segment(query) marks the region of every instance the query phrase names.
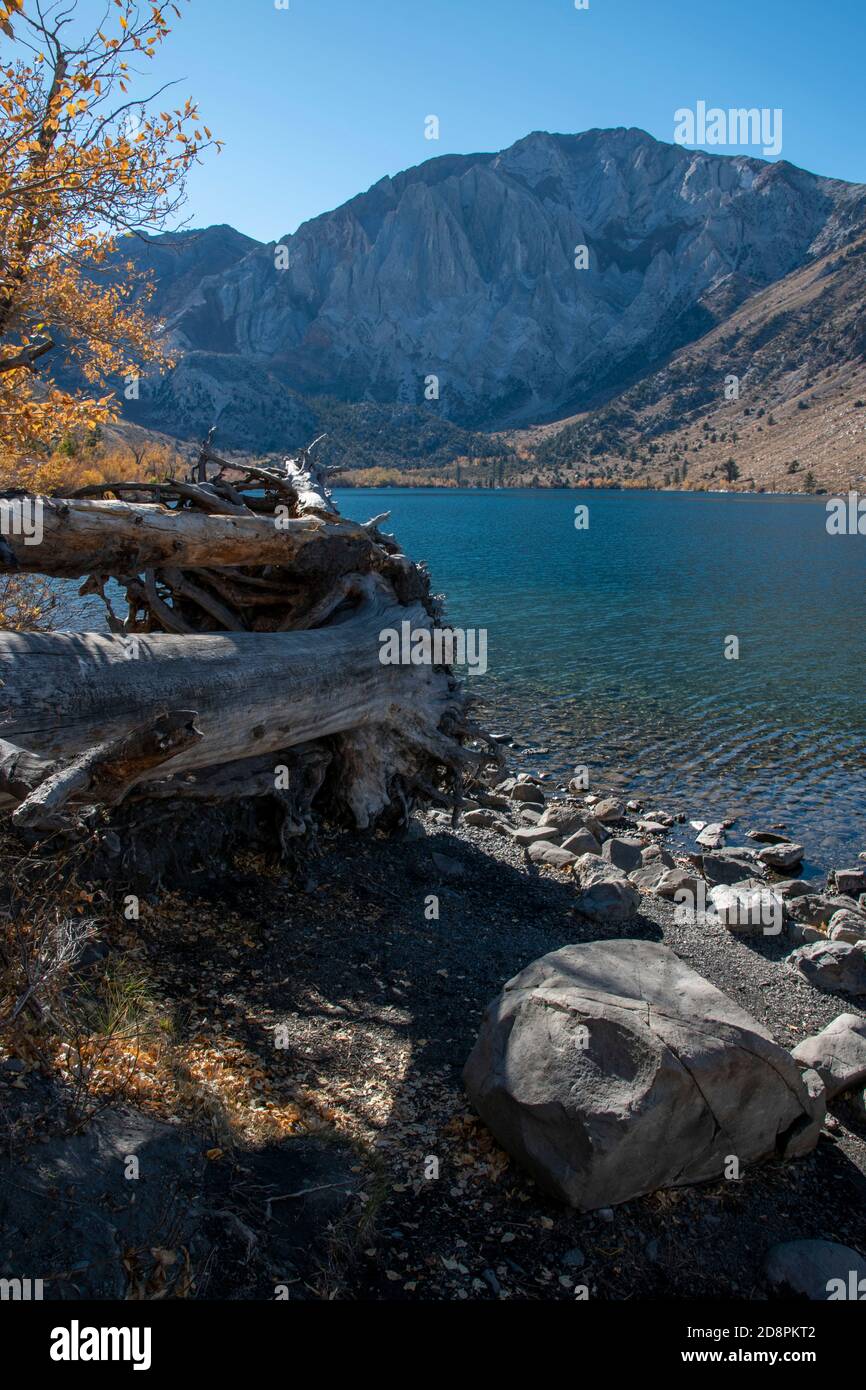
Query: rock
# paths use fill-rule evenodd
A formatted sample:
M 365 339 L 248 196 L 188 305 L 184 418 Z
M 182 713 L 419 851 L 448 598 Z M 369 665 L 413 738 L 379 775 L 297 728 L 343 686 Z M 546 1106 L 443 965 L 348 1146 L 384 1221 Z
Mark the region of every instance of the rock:
M 674 823 L 674 817 L 666 812 L 660 811 L 649 811 L 644 814 L 647 821 L 656 823 L 664 827 L 671 827 Z
M 665 876 L 668 871 L 662 863 L 658 862 L 642 866 L 628 875 L 630 881 L 642 892 L 652 892 L 656 891 L 659 883 Z
M 519 782 L 511 788 L 510 795 L 512 800 L 536 804 L 540 806 L 544 804 L 544 795 L 542 790 L 533 783 L 525 782 Z
M 776 882 L 772 885 L 772 890 L 786 902 L 790 899 L 804 896 L 812 893 L 812 885 L 801 879 L 787 879 Z
M 529 846 L 529 858 L 533 863 L 546 865 L 557 868 L 567 868 L 576 861 L 577 856 L 561 847 L 550 842 L 538 841 Z
M 530 806 L 526 804 L 521 804 L 521 808 L 518 812 L 518 818 L 522 824 L 529 825 L 537 825 L 540 821 L 542 812 L 538 809 L 534 809 Z
M 853 995 L 866 993 L 866 952 L 862 943 L 850 944 L 839 941 L 831 942 L 827 941 L 799 947 L 787 958 L 787 967 L 800 975 L 816 988 L 823 992 Z
M 536 842 L 543 841 L 556 844 L 560 838 L 560 833 L 554 826 L 544 826 L 539 823 L 538 825 L 522 827 L 514 831 L 512 837 L 517 845 L 526 848 Z
M 596 838 L 588 828 L 582 827 L 562 841 L 562 848 L 578 856 L 585 854 L 601 855 L 601 846 Z
M 657 886 L 656 891 L 658 895 L 672 901 L 678 894 L 689 893 L 696 904 L 699 892 L 699 881 L 696 876 L 681 868 L 676 867 L 666 871 Z
M 771 830 L 754 830 L 747 832 L 747 838 L 768 845 L 789 844 L 788 837 L 784 835 Z
M 642 862 L 644 865 L 653 864 L 659 862 L 669 868 L 675 867 L 675 860 L 668 850 L 656 842 L 654 842 L 645 846 L 642 851 Z
M 818 1109 L 822 1117 L 821 1122 L 822 1129 L 828 1120 L 827 1109 L 827 1100 L 826 1089 L 820 1075 L 812 1068 L 804 1068 L 801 1073 L 801 1078 L 811 1100 Z
M 654 1190 L 720 1178 L 731 1153 L 745 1166 L 771 1156 L 792 1157 L 814 1149 L 824 1118 L 823 1088 L 811 1095 L 793 1060 L 757 1021 L 663 946 L 636 939 L 567 946 L 538 960 L 509 982 L 487 1011 L 464 1075 L 471 1100 L 500 1143 L 552 1194 L 585 1212 L 613 1206 Z
M 828 886 L 837 893 L 849 897 L 856 898 L 862 893 L 866 892 L 866 869 L 853 868 L 851 869 L 837 869 L 832 871 L 828 877 Z
M 866 1262 L 855 1250 L 841 1244 L 825 1240 L 808 1240 L 803 1239 L 780 1243 L 770 1248 L 765 1261 L 765 1275 L 770 1286 L 779 1291 L 804 1296 L 811 1301 L 834 1301 L 842 1299 L 862 1299 L 866 1286 L 859 1288 L 861 1280 L 866 1281 Z
M 690 820 L 689 825 L 697 832 L 701 832 L 706 828 L 707 822 L 700 820 Z
M 719 848 L 726 843 L 725 828 L 723 823 L 710 823 L 705 826 L 697 836 L 697 843 L 704 847 L 711 849 Z
M 491 826 L 496 823 L 497 818 L 491 810 L 480 808 L 465 813 L 463 817 L 465 824 L 478 827 L 486 828 Z
M 639 840 L 619 837 L 612 837 L 605 842 L 602 851 L 602 857 L 609 862 L 627 873 L 641 866 L 643 845 Z
M 818 928 L 792 921 L 787 924 L 787 934 L 790 941 L 796 945 L 812 943 L 818 941 L 823 941 L 827 939 L 826 934 Z
M 783 871 L 792 869 L 802 862 L 804 851 L 803 846 L 790 842 L 780 844 L 768 845 L 757 854 L 761 863 L 776 870 Z
M 866 1082 L 866 1020 L 861 1015 L 846 1013 L 840 1015 L 816 1035 L 810 1037 L 793 1049 L 792 1056 L 802 1066 L 814 1069 L 820 1077 L 826 1089 L 828 1100 L 845 1091 Z
M 662 834 L 667 833 L 668 827 L 662 823 L 649 820 L 641 819 L 637 824 L 640 831 L 647 834 Z
M 608 922 L 621 922 L 633 917 L 639 904 L 639 892 L 621 870 L 592 854 L 584 854 L 574 862 L 574 875 L 580 886 L 575 905 L 580 912 L 592 918 Z
M 706 854 L 701 857 L 701 868 L 704 876 L 711 885 L 724 884 L 731 886 L 753 876 L 758 876 L 761 871 L 753 858 L 724 854 Z
M 787 900 L 786 910 L 790 919 L 799 923 L 813 927 L 827 927 L 835 912 L 844 908 L 850 908 L 850 904 L 847 900 L 828 897 L 826 895 L 811 893 Z
M 570 1268 L 581 1268 L 585 1263 L 586 1258 L 583 1251 L 576 1247 L 564 1253 L 562 1257 L 562 1263 Z
M 846 909 L 839 909 L 830 920 L 827 933 L 830 940 L 839 940 L 850 943 L 866 939 L 866 915 Z
M 783 901 L 764 887 L 736 885 L 731 886 L 719 884 L 710 890 L 709 900 L 721 924 L 731 931 L 745 935 L 781 935 L 784 920 Z
M 484 796 L 484 801 L 486 805 L 495 809 L 506 810 L 510 809 L 511 805 L 511 801 L 509 797 L 496 792 L 487 792 Z
M 632 799 L 626 802 L 626 810 L 632 813 L 640 812 L 642 803 L 638 800 Z
M 624 807 L 621 801 L 613 797 L 608 797 L 596 802 L 593 808 L 593 813 L 596 819 L 605 824 L 619 823 L 624 817 Z
M 565 837 L 584 829 L 588 829 L 598 840 L 603 831 L 601 825 L 586 809 L 573 803 L 555 803 L 546 807 L 539 824 L 554 827 Z

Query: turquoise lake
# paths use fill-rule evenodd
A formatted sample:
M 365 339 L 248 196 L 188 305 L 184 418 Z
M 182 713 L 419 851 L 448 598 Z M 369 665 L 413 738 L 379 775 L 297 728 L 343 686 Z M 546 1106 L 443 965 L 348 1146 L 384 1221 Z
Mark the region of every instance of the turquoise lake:
M 488 672 L 469 679 L 488 729 L 514 735 L 516 770 L 543 770 L 565 778 L 576 764 L 587 764 L 593 781 L 644 798 L 646 808 L 685 812 L 689 819 L 738 818 L 732 841 L 748 829 L 780 823 L 807 847 L 807 871 L 855 860 L 866 842 L 866 535 L 830 536 L 824 498 L 612 491 L 349 489 L 334 493 L 343 514 L 360 521 L 389 509 L 387 525 L 411 557 L 428 562 L 434 590 L 445 594 L 449 622 L 488 633 Z M 589 506 L 589 528 L 576 530 L 574 508 Z M 726 639 L 739 640 L 739 659 L 725 659 Z

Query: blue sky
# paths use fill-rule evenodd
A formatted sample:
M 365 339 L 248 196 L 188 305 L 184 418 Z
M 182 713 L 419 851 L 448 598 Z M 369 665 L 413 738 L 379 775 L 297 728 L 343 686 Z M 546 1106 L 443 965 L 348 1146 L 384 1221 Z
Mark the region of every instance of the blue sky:
M 277 239 L 306 219 L 336 206 L 384 176 L 440 154 L 501 149 L 533 130 L 574 132 L 593 127 L 636 125 L 665 141 L 673 138 L 675 110 L 704 101 L 710 106 L 782 108 L 783 158 L 818 173 L 866 182 L 862 92 L 866 33 L 865 0 L 593 0 L 587 10 L 575 10 L 574 0 L 289 0 L 289 10 L 277 10 L 274 0 L 191 0 L 159 60 L 158 77 L 180 77 L 178 95 L 195 95 L 208 122 L 226 142 L 225 152 L 192 175 L 188 210 L 194 226 L 223 221 L 264 240 Z M 424 139 L 425 118 L 433 114 L 441 121 L 439 141 Z

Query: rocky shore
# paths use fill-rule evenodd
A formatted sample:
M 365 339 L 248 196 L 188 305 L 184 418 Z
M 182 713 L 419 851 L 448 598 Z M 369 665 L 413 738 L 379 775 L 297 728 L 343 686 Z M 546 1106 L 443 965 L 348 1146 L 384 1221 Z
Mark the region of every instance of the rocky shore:
M 848 1010 L 789 1052 L 750 1014 L 668 948 L 629 938 L 628 925 L 648 898 L 673 903 L 675 926 L 700 925 L 739 939 L 774 938 L 784 950 L 783 967 L 824 994 L 866 1000 L 866 853 L 856 866 L 831 870 L 824 887 L 789 876 L 802 864 L 805 850 L 775 829 L 754 829 L 735 837 L 733 822 L 690 822 L 695 849 L 674 855 L 664 843 L 679 816 L 616 797 L 583 792 L 584 781 L 569 783 L 570 797 L 547 801 L 542 779 L 525 773 L 505 780 L 465 817 L 469 823 L 510 838 L 529 863 L 568 877 L 575 887 L 575 911 L 604 929 L 622 929 L 620 940 L 567 946 L 531 964 L 490 1004 L 464 1075 L 470 1097 L 501 1143 L 546 1190 L 587 1212 L 657 1190 L 723 1176 L 739 1180 L 743 1163 L 800 1156 L 815 1149 L 830 1099 L 849 1093 L 859 1117 L 866 1118 L 866 1018 Z M 857 1261 L 839 1247 L 840 1260 Z
M 130 1111 L 105 1110 L 72 1139 L 47 1132 L 0 1163 L 0 1204 L 6 1273 L 50 1271 L 55 1281 L 46 1297 L 119 1296 L 134 1277 L 145 1288 L 184 1279 L 191 1297 L 512 1300 L 824 1297 L 837 1268 L 864 1276 L 866 1185 L 863 1034 L 865 995 L 843 992 L 862 947 L 840 935 L 864 916 L 857 865 L 833 871 L 819 893 L 791 878 L 793 850 L 761 827 L 689 827 L 683 812 L 565 788 L 524 773 L 478 799 L 456 825 L 444 810 L 415 815 L 403 837 L 326 835 L 300 879 L 253 865 L 144 912 L 133 933 L 107 924 L 97 944 L 108 963 L 123 955 L 152 980 L 182 1042 L 234 1068 L 230 1106 L 211 1081 L 206 1112 L 174 1104 L 167 1088 L 156 1087 Z M 533 1008 L 557 957 L 570 973 L 566 1013 L 573 1023 L 594 992 L 588 1048 L 569 1055 L 597 1072 L 571 1071 L 585 1113 L 635 1125 L 626 1161 L 592 1163 L 592 1191 L 559 1191 L 519 1153 L 493 1107 L 485 1124 L 478 1080 L 464 1070 L 515 976 Z M 636 970 L 611 964 L 627 941 L 658 1027 L 622 1029 L 615 998 L 635 989 Z M 3 1110 L 39 1105 L 44 1081 L 29 1067 L 0 1067 Z M 675 1121 L 683 1174 L 665 1167 L 674 1147 L 652 1127 L 646 1093 Z M 689 1066 L 735 1142 L 718 1142 L 686 1074 Z M 117 1155 L 140 1153 L 143 1175 L 132 1206 Z M 661 1093 L 635 1083 L 656 1078 L 664 1049 L 684 1065 L 668 1064 Z M 523 1067 L 522 1081 L 562 1084 L 563 1074 Z M 685 825 L 695 836 L 690 852 L 665 847 Z M 184 1257 L 164 1268 L 152 1256 L 183 1249 Z M 132 1274 L 118 1252 L 134 1246 L 139 1260 Z M 745 897 L 742 914 L 717 889 Z M 160 1225 L 172 1201 L 172 1232 Z M 528 1032 L 524 1063 L 539 1035 Z

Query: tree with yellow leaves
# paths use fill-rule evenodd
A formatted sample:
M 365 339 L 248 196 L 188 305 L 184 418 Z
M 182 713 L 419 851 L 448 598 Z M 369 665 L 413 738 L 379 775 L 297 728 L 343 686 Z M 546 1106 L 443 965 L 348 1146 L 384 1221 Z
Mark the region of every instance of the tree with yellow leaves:
M 110 0 L 100 28 L 82 30 L 73 0 L 0 0 L 0 28 L 5 53 L 0 62 L 0 469 L 9 479 L 26 459 L 44 458 L 59 439 L 96 427 L 118 415 L 111 379 L 140 376 L 146 368 L 171 365 L 144 307 L 152 289 L 129 262 L 118 271 L 118 239 L 128 233 L 151 234 L 176 223 L 190 166 L 210 147 L 219 147 L 191 100 L 168 111 L 154 109 L 165 89 L 137 97 L 146 67 L 169 34 L 168 17 L 181 15 L 177 5 Z M 87 386 L 75 392 L 53 382 L 49 363 L 60 352 L 77 367 Z

